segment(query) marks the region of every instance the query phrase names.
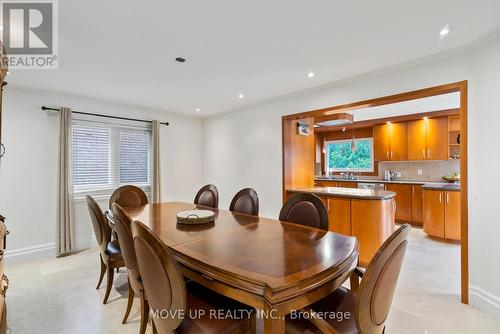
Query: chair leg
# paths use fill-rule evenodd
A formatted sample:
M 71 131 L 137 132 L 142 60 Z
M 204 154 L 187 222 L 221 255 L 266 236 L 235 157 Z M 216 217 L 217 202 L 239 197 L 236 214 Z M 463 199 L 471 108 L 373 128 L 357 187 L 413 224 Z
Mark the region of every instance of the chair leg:
M 100 271 L 100 275 L 98 283 L 96 287 L 96 289 L 100 289 L 99 288 L 102 282 L 104 275 L 104 274 L 106 270 L 106 266 L 103 261 L 101 255 L 99 255 L 100 263 L 101 267 Z
M 113 282 L 114 274 L 114 268 L 108 266 L 107 271 L 107 284 L 105 296 L 103 302 L 103 304 L 106 304 L 110 293 Z
M 147 324 L 149 320 L 149 305 L 147 301 L 145 298 L 143 293 L 141 293 L 141 298 L 140 296 L 141 304 L 141 316 L 140 329 L 139 334 L 144 334 L 146 330 Z
M 130 313 L 134 298 L 134 292 L 129 281 L 128 298 L 128 302 L 126 311 L 124 317 L 122 321 L 122 324 L 126 323 L 127 320 Z

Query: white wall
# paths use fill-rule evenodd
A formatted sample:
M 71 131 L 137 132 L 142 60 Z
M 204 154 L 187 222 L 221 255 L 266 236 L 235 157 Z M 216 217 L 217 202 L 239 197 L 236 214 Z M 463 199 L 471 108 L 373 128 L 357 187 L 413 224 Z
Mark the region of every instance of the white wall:
M 500 319 L 500 268 L 496 254 L 500 254 L 500 222 L 498 218 L 498 184 L 492 176 L 497 174 L 500 163 L 498 129 L 500 122 L 500 39 L 471 51 L 450 57 L 395 69 L 389 72 L 361 77 L 345 83 L 312 91 L 243 110 L 223 114 L 204 120 L 204 150 L 205 158 L 204 179 L 217 185 L 221 195 L 221 207 L 227 206 L 236 189 L 251 186 L 258 191 L 261 202 L 261 215 L 277 218 L 281 204 L 281 115 L 300 112 L 394 94 L 462 80 L 469 80 L 470 90 L 469 113 L 470 149 L 469 153 L 470 239 L 469 247 L 471 304 Z
M 0 212 L 8 218 L 7 225 L 11 233 L 8 239 L 6 257 L 8 261 L 45 254 L 55 254 L 56 216 L 57 151 L 58 117 L 53 113 L 44 112 L 40 109 L 41 105 L 54 106 L 66 106 L 79 110 L 138 118 L 157 119 L 170 122 L 170 126 L 162 126 L 161 138 L 162 154 L 162 195 L 164 200 L 181 200 L 192 201 L 195 193 L 202 184 L 201 164 L 202 122 L 199 118 L 185 117 L 165 112 L 71 96 L 24 89 L 7 85 L 4 95 L 4 107 L 2 140 L 6 147 L 6 154 L 0 161 Z M 75 215 L 77 247 L 81 249 L 90 246 L 93 235 L 85 200 L 76 200 Z M 107 208 L 107 200 L 102 198 L 99 202 L 102 208 Z

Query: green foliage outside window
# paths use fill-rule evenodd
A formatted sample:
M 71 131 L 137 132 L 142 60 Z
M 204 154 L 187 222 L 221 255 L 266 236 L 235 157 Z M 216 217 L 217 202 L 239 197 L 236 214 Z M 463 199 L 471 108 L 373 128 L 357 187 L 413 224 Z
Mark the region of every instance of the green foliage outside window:
M 351 150 L 351 141 L 346 141 L 330 142 L 327 147 L 328 159 L 328 168 L 334 170 L 342 170 L 373 171 L 373 165 L 372 156 L 373 152 L 372 147 L 372 138 L 368 139 L 355 139 L 355 151 Z

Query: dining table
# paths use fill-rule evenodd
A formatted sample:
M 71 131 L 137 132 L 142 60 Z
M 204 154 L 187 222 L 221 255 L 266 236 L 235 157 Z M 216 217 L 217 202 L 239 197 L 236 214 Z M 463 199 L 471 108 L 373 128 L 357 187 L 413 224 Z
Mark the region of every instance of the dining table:
M 255 311 L 252 317 L 252 331 L 256 333 L 285 333 L 285 315 L 309 305 L 330 294 L 348 279 L 358 263 L 358 242 L 356 238 L 306 226 L 277 220 L 206 207 L 184 202 L 164 202 L 124 208 L 131 219 L 142 222 L 151 229 L 172 252 L 180 266 L 184 276 L 218 293 L 247 305 Z M 195 208 L 214 211 L 214 221 L 205 224 L 195 225 L 181 224 L 177 222 L 177 213 Z

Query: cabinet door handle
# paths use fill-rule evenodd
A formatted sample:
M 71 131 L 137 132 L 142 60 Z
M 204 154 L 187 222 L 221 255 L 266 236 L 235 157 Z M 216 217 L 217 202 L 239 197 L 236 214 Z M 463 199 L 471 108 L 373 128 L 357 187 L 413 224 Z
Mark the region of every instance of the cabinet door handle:
M 431 157 L 431 151 L 429 148 L 428 151 L 427 158 L 430 159 Z
M 386 152 L 387 159 L 389 159 L 389 151 Z
M 439 202 L 442 203 L 442 194 L 440 191 L 439 196 Z
M 391 155 L 390 153 L 391 156 L 391 159 L 393 159 L 393 151 L 391 151 Z
M 446 202 L 449 203 L 449 193 L 446 193 Z
M 423 154 L 423 158 L 425 159 L 426 157 L 425 153 L 425 149 L 422 150 Z
M 414 196 L 415 192 L 415 188 L 416 187 L 412 186 L 412 193 Z

